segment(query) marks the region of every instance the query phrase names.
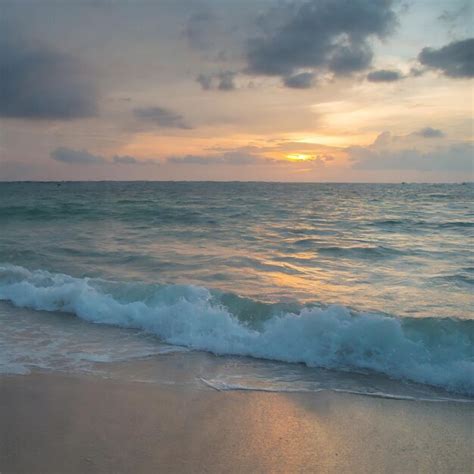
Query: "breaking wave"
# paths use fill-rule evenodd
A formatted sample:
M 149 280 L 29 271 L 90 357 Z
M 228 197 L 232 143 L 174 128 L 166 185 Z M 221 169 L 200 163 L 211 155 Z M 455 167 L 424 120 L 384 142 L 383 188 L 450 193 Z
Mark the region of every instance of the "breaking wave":
M 458 393 L 474 395 L 474 364 L 473 357 L 474 321 L 449 318 L 400 318 L 383 314 L 358 312 L 342 306 L 298 306 L 270 305 L 190 285 L 153 285 L 137 282 L 117 282 L 86 278 L 81 278 L 40 270 L 31 271 L 22 267 L 6 264 L 0 266 L 0 300 L 9 301 L 17 306 L 39 310 L 68 312 L 90 322 L 121 327 L 139 329 L 155 335 L 167 343 L 211 352 L 220 355 L 240 355 L 347 371 L 369 370 L 392 377 L 440 387 Z

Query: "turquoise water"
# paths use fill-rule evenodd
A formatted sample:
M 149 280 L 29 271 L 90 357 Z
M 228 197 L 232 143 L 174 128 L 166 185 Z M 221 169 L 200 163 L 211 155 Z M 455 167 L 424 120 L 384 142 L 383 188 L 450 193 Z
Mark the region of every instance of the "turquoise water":
M 226 183 L 101 183 L 0 183 L 0 298 L 20 307 L 73 314 L 88 321 L 145 332 L 163 343 L 225 355 L 240 355 L 339 371 L 364 371 L 468 394 L 474 393 L 472 352 L 474 263 L 471 256 L 474 218 L 472 185 L 422 185 Z M 9 314 L 3 311 L 4 327 L 0 348 L 5 353 L 16 341 Z M 4 356 L 5 367 L 25 365 L 19 352 L 14 358 Z

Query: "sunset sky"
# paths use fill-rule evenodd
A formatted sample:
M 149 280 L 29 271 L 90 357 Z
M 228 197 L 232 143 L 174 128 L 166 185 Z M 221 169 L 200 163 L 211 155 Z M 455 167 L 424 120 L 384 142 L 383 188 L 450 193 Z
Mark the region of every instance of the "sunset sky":
M 467 181 L 473 179 L 473 89 L 474 63 L 473 14 L 470 1 L 446 0 L 191 0 L 68 0 L 2 0 L 0 28 L 0 180 L 226 180 L 380 182 L 419 181 Z

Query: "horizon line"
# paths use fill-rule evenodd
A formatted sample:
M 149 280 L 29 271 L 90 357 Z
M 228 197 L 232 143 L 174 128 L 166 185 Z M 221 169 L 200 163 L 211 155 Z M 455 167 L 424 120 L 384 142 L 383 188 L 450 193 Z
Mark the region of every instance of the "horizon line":
M 0 184 L 29 183 L 224 183 L 252 183 L 275 184 L 406 184 L 404 185 L 413 184 L 474 184 L 474 180 L 458 181 L 285 181 L 263 180 L 117 180 L 113 179 L 93 180 L 31 180 L 27 179 L 19 180 L 0 180 Z

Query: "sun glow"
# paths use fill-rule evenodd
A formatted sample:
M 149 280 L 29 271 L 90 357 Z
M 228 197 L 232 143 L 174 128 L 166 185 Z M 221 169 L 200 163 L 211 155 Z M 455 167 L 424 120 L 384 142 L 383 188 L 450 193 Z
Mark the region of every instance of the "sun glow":
M 313 159 L 313 155 L 301 153 L 292 153 L 286 155 L 286 158 L 293 161 L 305 161 Z

